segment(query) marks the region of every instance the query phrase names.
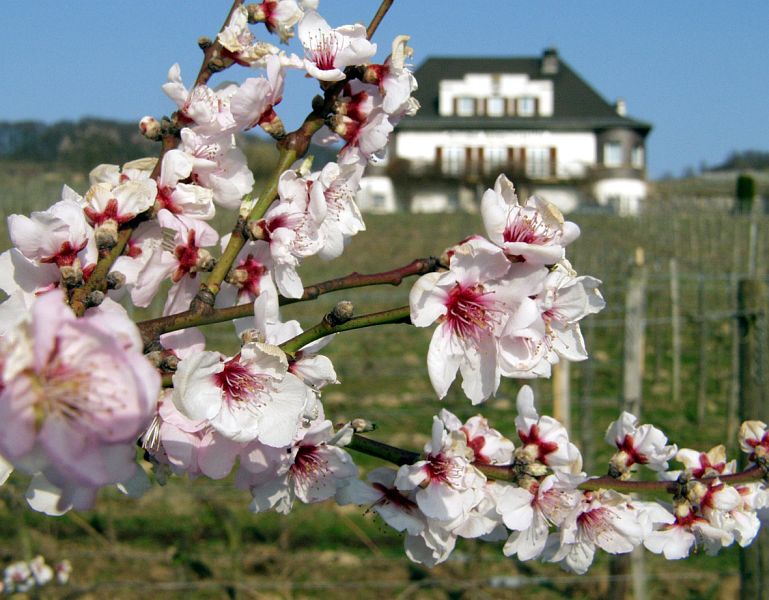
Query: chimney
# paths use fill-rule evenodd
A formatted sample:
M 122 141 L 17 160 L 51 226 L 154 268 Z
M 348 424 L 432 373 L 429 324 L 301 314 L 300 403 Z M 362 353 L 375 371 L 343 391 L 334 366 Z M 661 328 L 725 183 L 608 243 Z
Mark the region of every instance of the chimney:
M 559 59 L 557 49 L 553 47 L 544 49 L 541 61 L 541 73 L 544 75 L 554 75 L 558 73 L 559 69 Z
M 618 115 L 623 117 L 627 115 L 627 108 L 625 100 L 622 98 L 618 98 L 615 102 L 614 106 L 615 110 Z

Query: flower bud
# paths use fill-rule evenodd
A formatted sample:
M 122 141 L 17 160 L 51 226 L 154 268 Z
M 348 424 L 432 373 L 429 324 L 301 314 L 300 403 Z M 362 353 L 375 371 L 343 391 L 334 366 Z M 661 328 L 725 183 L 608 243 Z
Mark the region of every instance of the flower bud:
M 139 127 L 141 133 L 147 138 L 154 141 L 159 140 L 161 135 L 161 123 L 151 116 L 145 116 L 140 120 Z
M 372 422 L 362 418 L 356 418 L 351 421 L 350 424 L 353 429 L 355 433 L 361 433 L 373 431 L 376 429 L 376 424 Z
M 60 267 L 61 281 L 63 286 L 70 289 L 78 286 L 83 283 L 83 274 L 78 261 L 74 261 L 73 265 L 64 265 Z
M 94 235 L 97 246 L 100 250 L 110 250 L 117 244 L 118 238 L 118 223 L 113 219 L 107 219 L 95 229 Z
M 213 45 L 213 42 L 210 37 L 206 36 L 203 36 L 199 37 L 197 42 L 200 49 L 205 51 L 207 49 Z
M 93 307 L 98 306 L 104 301 L 105 297 L 105 293 L 100 290 L 92 290 L 86 297 L 85 302 L 88 307 Z
M 354 307 L 352 301 L 344 300 L 337 303 L 330 314 L 331 321 L 335 324 L 339 324 L 344 323 L 352 319 L 354 312 Z
M 106 280 L 108 289 L 118 290 L 118 289 L 122 288 L 126 281 L 126 277 L 123 273 L 116 271 L 112 271 L 107 274 Z

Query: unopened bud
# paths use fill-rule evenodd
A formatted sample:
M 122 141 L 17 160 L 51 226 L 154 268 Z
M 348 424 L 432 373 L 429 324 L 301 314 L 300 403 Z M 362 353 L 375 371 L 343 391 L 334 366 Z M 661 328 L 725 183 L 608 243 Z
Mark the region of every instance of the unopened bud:
M 160 363 L 161 368 L 166 371 L 176 371 L 178 367 L 180 360 L 178 356 L 168 350 L 164 355 Z
M 118 238 L 118 223 L 113 219 L 108 219 L 95 229 L 94 234 L 97 247 L 101 250 L 110 250 L 117 244 Z
M 139 129 L 143 136 L 151 140 L 156 141 L 160 139 L 161 135 L 161 124 L 158 120 L 151 116 L 144 116 L 139 123 Z
M 86 297 L 85 302 L 88 307 L 93 307 L 98 306 L 104 301 L 105 297 L 105 293 L 99 290 L 92 290 Z
M 205 50 L 212 46 L 213 42 L 210 37 L 206 36 L 200 36 L 197 41 L 199 48 L 200 46 L 201 50 Z
M 197 259 L 195 267 L 197 271 L 207 272 L 211 271 L 214 267 L 216 263 L 216 259 L 212 256 L 208 250 L 202 248 L 198 250 L 197 255 Z
M 70 289 L 78 286 L 83 283 L 83 275 L 79 264 L 77 261 L 72 265 L 68 265 L 60 266 L 61 281 L 63 286 Z
M 164 358 L 164 350 L 154 350 L 145 354 L 146 359 L 156 368 L 160 368 Z
M 125 285 L 126 277 L 123 273 L 116 271 L 112 271 L 107 274 L 106 280 L 108 289 L 117 290 L 121 288 Z
M 301 177 L 305 177 L 311 173 L 312 167 L 314 160 L 314 155 L 307 155 L 297 170 L 297 172 Z
M 353 317 L 354 311 L 354 307 L 352 301 L 344 300 L 337 303 L 330 314 L 331 319 L 334 324 L 339 324 L 347 322 Z
M 319 113 L 323 109 L 325 102 L 324 96 L 317 95 L 312 98 L 311 104 L 312 110 Z

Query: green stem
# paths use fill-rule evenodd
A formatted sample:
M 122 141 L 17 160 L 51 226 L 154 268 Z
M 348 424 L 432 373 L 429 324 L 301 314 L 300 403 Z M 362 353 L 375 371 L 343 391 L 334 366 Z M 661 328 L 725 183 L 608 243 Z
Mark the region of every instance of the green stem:
M 335 323 L 331 315 L 327 315 L 320 323 L 280 345 L 280 347 L 289 357 L 293 357 L 303 347 L 317 340 L 332 334 L 367 327 L 388 324 L 410 323 L 410 306 L 404 306 L 398 308 L 359 316 L 341 323 Z

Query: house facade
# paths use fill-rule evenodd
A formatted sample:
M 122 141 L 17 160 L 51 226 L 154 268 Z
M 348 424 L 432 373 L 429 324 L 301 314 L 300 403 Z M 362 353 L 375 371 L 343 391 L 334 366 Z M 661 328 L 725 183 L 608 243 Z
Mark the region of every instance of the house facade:
M 418 213 L 475 209 L 479 191 L 490 185 L 501 171 L 514 181 L 520 195 L 541 194 L 567 213 L 585 204 L 626 214 L 635 214 L 647 192 L 645 140 L 652 125 L 627 116 L 624 102 L 609 103 L 564 62 L 553 48 L 536 57 L 510 58 L 430 58 L 414 72 L 420 87 L 415 95 L 422 106 L 416 116 L 402 120 L 394 132 L 387 160 L 364 179 L 360 208 L 385 212 L 395 206 Z

